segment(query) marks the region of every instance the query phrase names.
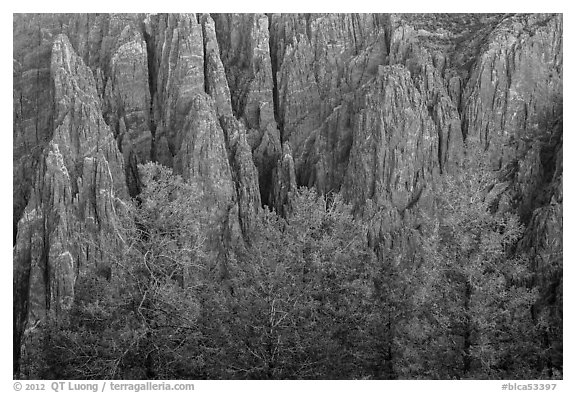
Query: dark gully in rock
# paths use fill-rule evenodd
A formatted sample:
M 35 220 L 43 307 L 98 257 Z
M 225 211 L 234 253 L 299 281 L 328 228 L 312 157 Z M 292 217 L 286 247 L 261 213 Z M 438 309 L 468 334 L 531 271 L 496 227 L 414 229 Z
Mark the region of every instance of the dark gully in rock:
M 551 379 L 562 379 L 563 247 L 563 19 L 559 14 L 13 14 L 13 311 L 14 377 L 34 379 L 332 379 Z

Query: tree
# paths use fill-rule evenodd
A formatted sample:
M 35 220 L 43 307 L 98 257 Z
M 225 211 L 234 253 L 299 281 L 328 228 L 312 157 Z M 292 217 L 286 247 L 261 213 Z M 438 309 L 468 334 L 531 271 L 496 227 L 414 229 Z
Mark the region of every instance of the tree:
M 247 249 L 235 251 L 235 260 L 231 264 L 234 293 L 218 314 L 208 315 L 213 340 L 222 343 L 221 364 L 229 378 L 351 378 L 359 376 L 364 365 L 356 357 L 364 323 L 364 304 L 369 295 L 368 274 L 374 256 L 365 246 L 365 228 L 362 222 L 353 218 L 350 207 L 337 196 L 332 199 L 317 195 L 313 190 L 300 189 L 295 196 L 292 211 L 285 220 L 272 212 L 264 212 L 258 220 L 254 238 Z
M 495 182 L 495 174 L 485 167 L 474 165 L 486 161 L 475 155 L 463 168 L 451 175 L 444 176 L 439 182 L 435 196 L 436 204 L 434 216 L 429 217 L 428 238 L 426 242 L 423 268 L 428 278 L 426 286 L 419 289 L 418 300 L 421 304 L 427 333 L 428 347 L 437 354 L 427 353 L 426 357 L 440 371 L 438 376 L 450 377 L 444 371 L 456 366 L 455 376 L 461 378 L 494 378 L 522 376 L 527 379 L 526 371 L 531 369 L 533 361 L 537 353 L 534 325 L 531 318 L 531 307 L 536 299 L 536 291 L 529 288 L 530 274 L 528 260 L 515 253 L 515 246 L 523 231 L 517 216 L 511 213 L 491 210 L 486 197 L 487 191 Z
M 367 214 L 354 217 L 351 207 L 338 194 L 322 196 L 310 189 L 300 189 L 294 196 L 291 212 L 284 218 L 265 210 L 257 217 L 250 244 L 231 243 L 225 253 L 229 273 L 225 281 L 216 270 L 215 254 L 206 252 L 206 213 L 200 209 L 197 190 L 167 169 L 153 163 L 140 167 L 144 186 L 138 200 L 126 205 L 121 214 L 123 247 L 102 250 L 109 258 L 113 274 L 103 275 L 96 271 L 78 278 L 70 317 L 44 325 L 38 338 L 39 354 L 35 372 L 42 378 L 154 379 L 210 378 L 258 379 L 371 378 L 530 378 L 537 367 L 540 345 L 536 336 L 543 327 L 532 320 L 531 310 L 538 293 L 530 287 L 529 262 L 518 253 L 517 242 L 523 230 L 516 215 L 492 208 L 486 195 L 495 175 L 485 168 L 476 169 L 469 163 L 460 170 L 442 177 L 431 194 L 435 205 L 429 212 L 415 207 L 404 220 L 390 206 L 366 207 Z M 369 242 L 366 235 L 374 222 L 378 222 L 378 236 Z

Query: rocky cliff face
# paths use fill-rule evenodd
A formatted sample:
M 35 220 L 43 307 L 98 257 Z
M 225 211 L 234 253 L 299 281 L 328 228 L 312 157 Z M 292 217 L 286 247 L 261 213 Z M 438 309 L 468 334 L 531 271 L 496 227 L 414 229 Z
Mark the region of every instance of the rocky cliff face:
M 140 193 L 138 164 L 153 160 L 170 167 L 198 186 L 217 231 L 224 230 L 239 242 L 249 241 L 252 221 L 264 204 L 286 215 L 290 209 L 290 196 L 298 186 L 316 187 L 321 193 L 341 192 L 360 209 L 367 203 L 388 207 L 389 217 L 383 225 L 410 221 L 405 209 L 424 204 L 426 190 L 444 173 L 461 164 L 466 140 L 490 152 L 492 168 L 502 170 L 502 179 L 489 193 L 499 208 L 518 211 L 528 229 L 523 244 L 532 254 L 541 278 L 555 299 L 561 298 L 562 230 L 562 19 L 561 15 L 441 14 L 421 15 L 325 14 L 203 14 L 76 14 L 68 15 L 14 15 L 13 128 L 14 311 L 15 359 L 26 327 L 50 312 L 64 312 L 74 295 L 74 280 L 87 269 L 102 269 L 106 259 L 98 252 L 101 241 L 123 242 L 115 223 L 123 201 Z M 92 246 L 80 248 L 75 240 L 79 235 L 90 239 Z
M 280 134 L 275 116 L 275 105 L 274 96 L 275 86 L 270 49 L 269 24 L 267 16 L 260 14 L 221 14 L 215 16 L 215 22 L 217 38 L 220 43 L 220 52 L 230 90 L 230 97 L 234 114 L 237 118 L 242 120 L 247 129 L 247 137 L 253 153 L 253 159 L 258 170 L 261 193 L 261 199 L 264 203 L 269 204 L 269 195 L 274 186 L 272 179 L 272 169 L 281 153 Z
M 30 191 L 28 202 L 18 223 L 18 229 L 14 248 L 15 268 L 15 326 L 18 330 L 28 322 L 33 323 L 52 313 L 56 316 L 70 307 L 74 294 L 74 284 L 78 274 L 89 269 L 105 269 L 107 258 L 102 253 L 101 242 L 122 241 L 117 228 L 116 209 L 121 200 L 127 196 L 124 172 L 124 162 L 112 133 L 102 116 L 101 106 L 92 72 L 75 53 L 66 35 L 59 35 L 54 38 L 51 57 L 50 76 L 53 82 L 53 109 L 52 137 L 40 156 L 33 185 Z M 78 242 L 80 238 L 89 238 L 89 242 Z

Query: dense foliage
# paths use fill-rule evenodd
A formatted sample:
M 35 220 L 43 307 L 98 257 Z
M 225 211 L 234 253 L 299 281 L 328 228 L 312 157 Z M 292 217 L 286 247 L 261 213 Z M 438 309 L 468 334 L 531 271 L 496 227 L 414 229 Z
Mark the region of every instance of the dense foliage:
M 400 226 L 384 225 L 391 218 L 386 208 L 369 208 L 358 214 L 337 195 L 323 196 L 304 188 L 295 195 L 290 215 L 284 218 L 266 210 L 259 216 L 248 245 L 236 241 L 227 251 L 214 246 L 202 225 L 207 216 L 195 199 L 198 192 L 168 169 L 150 163 L 141 168 L 145 186 L 137 201 L 124 209 L 125 248 L 108 251 L 113 275 L 91 274 L 78 279 L 74 306 L 68 319 L 48 322 L 35 330 L 37 353 L 28 354 L 29 375 L 39 378 L 221 379 L 346 378 L 372 379 L 457 378 L 545 378 L 562 370 L 548 370 L 540 359 L 547 350 L 537 338 L 543 322 L 530 313 L 539 293 L 533 288 L 528 260 L 515 249 L 523 230 L 517 216 L 490 208 L 485 189 L 492 180 L 488 171 L 462 171 L 446 177 L 431 195 L 435 215 L 413 210 Z M 374 225 L 380 226 L 379 242 L 366 241 Z

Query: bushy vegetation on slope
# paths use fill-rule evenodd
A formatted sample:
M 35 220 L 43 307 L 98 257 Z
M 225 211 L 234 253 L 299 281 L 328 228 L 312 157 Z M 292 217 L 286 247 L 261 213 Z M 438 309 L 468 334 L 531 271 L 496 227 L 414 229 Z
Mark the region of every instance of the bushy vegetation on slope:
M 385 208 L 355 215 L 339 195 L 322 196 L 303 188 L 294 196 L 292 212 L 285 219 L 267 210 L 260 215 L 249 246 L 238 243 L 225 250 L 211 251 L 210 240 L 202 226 L 206 215 L 195 202 L 198 192 L 169 170 L 153 163 L 141 168 L 145 186 L 138 200 L 124 209 L 125 247 L 121 250 L 102 250 L 109 255 L 112 274 L 90 273 L 77 280 L 75 302 L 67 320 L 49 321 L 33 330 L 35 352 L 24 354 L 29 377 L 61 379 L 317 379 L 516 378 L 529 379 L 561 376 L 560 370 L 550 370 L 542 359 L 551 351 L 538 337 L 545 326 L 531 312 L 539 293 L 532 287 L 528 260 L 514 250 L 523 229 L 517 216 L 491 209 L 486 202 L 486 187 L 492 180 L 487 170 L 463 171 L 445 177 L 434 193 L 435 214 L 412 212 L 419 224 L 410 230 L 410 240 L 394 247 L 368 245 L 367 234 L 376 220 L 386 220 Z M 383 239 L 407 238 L 406 227 L 379 234 Z

